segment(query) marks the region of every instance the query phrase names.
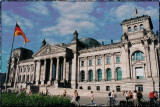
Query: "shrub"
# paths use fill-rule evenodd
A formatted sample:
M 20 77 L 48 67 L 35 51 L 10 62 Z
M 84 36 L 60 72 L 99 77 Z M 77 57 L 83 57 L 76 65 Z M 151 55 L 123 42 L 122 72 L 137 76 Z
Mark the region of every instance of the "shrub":
M 65 98 L 61 96 L 46 96 L 42 94 L 34 94 L 30 96 L 31 95 L 26 95 L 26 94 L 22 92 L 22 93 L 17 94 L 15 93 L 7 93 L 1 94 L 2 101 L 1 104 L 3 106 L 56 106 L 54 107 L 59 106 L 68 106 L 66 107 L 71 106 L 69 107 L 75 106 L 74 104 L 70 102 L 70 99 L 66 97 L 67 98 Z

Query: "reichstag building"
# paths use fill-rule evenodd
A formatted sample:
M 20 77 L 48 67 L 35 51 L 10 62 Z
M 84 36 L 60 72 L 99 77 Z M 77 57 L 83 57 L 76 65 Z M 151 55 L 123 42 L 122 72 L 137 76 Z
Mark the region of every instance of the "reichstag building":
M 152 30 L 153 28 L 151 17 L 147 15 L 144 15 L 122 21 L 121 25 L 123 30 L 123 34 L 121 37 L 121 42 L 117 43 L 113 43 L 111 40 L 111 44 L 101 44 L 96 40 L 92 38 L 85 38 L 79 39 L 77 30 L 73 34 L 73 38 L 69 44 L 62 43 L 55 45 L 49 44 L 44 40 L 42 41 L 42 45 L 38 51 L 34 53 L 32 50 L 21 48 L 14 49 L 12 53 L 11 64 L 10 69 L 8 75 L 8 79 L 7 86 L 17 88 L 25 88 L 29 85 L 37 86 L 42 87 L 52 87 L 57 88 L 61 87 L 86 90 L 101 91 L 110 91 L 114 90 L 118 92 L 125 90 L 136 90 L 145 92 L 149 92 L 155 90 L 159 91 L 159 47 L 158 30 L 155 34 Z

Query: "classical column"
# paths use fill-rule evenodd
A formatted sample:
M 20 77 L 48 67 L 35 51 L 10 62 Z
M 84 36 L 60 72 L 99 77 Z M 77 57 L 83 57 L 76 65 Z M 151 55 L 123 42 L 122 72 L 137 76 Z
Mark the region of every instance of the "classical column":
M 66 56 L 64 56 L 63 69 L 63 79 L 65 82 L 66 78 Z
M 56 70 L 56 81 L 60 80 L 59 79 L 59 57 L 57 57 L 57 63 L 56 67 L 57 65 Z
M 50 71 L 49 78 L 48 85 L 51 85 L 52 77 L 53 65 L 53 60 L 54 59 L 50 58 Z
M 27 83 L 27 67 L 25 67 L 25 83 Z
M 44 85 L 45 80 L 46 76 L 46 59 L 44 59 L 44 73 L 43 78 L 41 82 L 41 85 Z
M 37 61 L 36 74 L 36 85 L 38 85 L 40 80 L 40 76 L 41 68 L 40 70 L 41 65 L 41 61 L 39 60 Z
M 96 56 L 94 54 L 93 59 L 93 67 L 94 65 L 93 74 L 93 80 L 95 83 L 96 79 Z
M 33 83 L 35 83 L 36 73 L 36 62 L 34 62 L 34 66 L 33 77 Z
M 103 53 L 102 58 L 102 81 L 105 81 L 106 80 L 105 69 L 105 55 Z
M 29 74 L 29 83 L 31 83 L 31 64 L 29 67 L 30 68 L 29 71 L 30 69 Z
M 128 48 L 128 44 L 127 47 L 125 50 L 125 54 L 127 58 L 126 59 L 126 73 L 128 80 L 130 77 L 130 72 L 131 74 L 129 67 L 130 67 L 129 63 L 130 57 L 129 59 Z
M 85 58 L 85 80 L 87 83 L 88 79 L 88 61 L 86 56 Z
M 151 70 L 150 61 L 149 56 L 150 58 L 149 54 L 148 47 L 147 39 L 144 43 L 145 43 L 145 50 L 146 56 L 145 54 L 146 58 L 146 62 L 147 68 L 147 73 L 148 77 L 151 77 Z
M 112 57 L 112 71 L 111 69 L 112 73 L 112 80 L 115 80 L 115 64 L 114 53 L 113 53 L 111 57 Z
M 17 64 L 16 70 L 14 83 L 14 88 L 16 88 L 17 78 L 19 77 L 17 75 L 19 67 Z

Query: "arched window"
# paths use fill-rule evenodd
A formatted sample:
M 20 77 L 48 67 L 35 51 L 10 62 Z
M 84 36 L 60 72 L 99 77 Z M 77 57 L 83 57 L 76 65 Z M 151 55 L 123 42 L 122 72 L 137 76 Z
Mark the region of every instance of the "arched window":
M 137 51 L 133 53 L 132 56 L 132 60 L 135 60 L 133 61 L 138 60 L 144 60 L 144 56 L 143 52 L 139 51 Z
M 128 32 L 132 32 L 132 31 L 131 27 L 128 27 Z
M 107 74 L 107 81 L 111 81 L 112 77 L 112 73 L 110 68 L 109 68 L 106 70 Z
M 102 70 L 100 69 L 97 70 L 98 77 L 98 81 L 101 81 L 102 79 Z
M 144 28 L 142 23 L 140 26 L 140 30 L 142 30 Z
M 81 71 L 81 82 L 85 81 L 85 72 L 83 71 Z
M 122 72 L 120 67 L 119 66 L 116 70 L 117 74 L 117 78 L 118 82 L 120 80 L 122 80 Z
M 138 30 L 137 26 L 134 26 L 134 31 L 137 31 Z
M 89 70 L 89 81 L 93 81 L 93 71 L 91 70 Z

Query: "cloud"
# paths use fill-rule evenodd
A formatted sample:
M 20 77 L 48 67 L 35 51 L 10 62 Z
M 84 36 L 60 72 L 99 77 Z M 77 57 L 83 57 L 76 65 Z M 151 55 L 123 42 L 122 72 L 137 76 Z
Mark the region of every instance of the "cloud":
M 57 42 L 52 39 L 48 38 L 45 39 L 47 43 L 53 44 L 57 44 Z
M 61 3 L 57 2 L 53 2 L 52 7 L 59 12 L 60 16 L 56 21 L 56 25 L 48 27 L 49 28 L 43 28 L 42 30 L 43 34 L 47 36 L 55 34 L 56 35 L 62 36 L 66 35 L 73 34 L 76 29 L 78 32 L 82 32 L 93 33 L 93 31 L 97 31 L 98 29 L 95 22 L 97 21 L 97 19 L 89 15 L 92 11 L 94 8 L 94 3 L 84 3 L 78 2 L 74 3 L 70 2 L 66 3 L 67 2 Z
M 121 21 L 126 19 L 133 18 L 135 13 L 135 7 L 137 8 L 138 12 L 137 16 L 146 15 L 147 15 L 151 16 L 152 20 L 157 20 L 159 17 L 158 8 L 153 7 L 151 6 L 143 8 L 144 7 L 139 6 L 134 3 L 130 4 L 132 3 L 125 3 L 125 4 L 118 6 L 120 7 L 115 7 L 111 8 L 108 14 L 107 16 L 106 14 L 106 18 L 113 22 L 118 20 Z
M 39 3 L 34 3 L 30 5 L 30 6 L 26 8 L 27 10 L 36 14 L 45 15 L 45 16 L 49 14 L 49 11 L 46 5 L 46 3 L 42 2 L 37 2 Z
M 6 11 L 2 12 L 2 22 L 4 25 L 5 26 L 9 26 L 7 27 L 14 26 L 15 26 L 16 22 L 17 20 L 17 22 L 20 26 L 22 29 L 31 28 L 35 27 L 34 26 L 32 23 L 32 21 L 23 17 L 13 13 L 11 11 L 7 12 L 9 11 L 5 12 Z

